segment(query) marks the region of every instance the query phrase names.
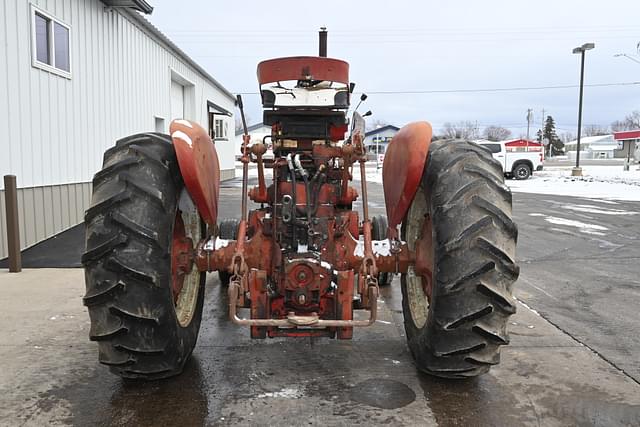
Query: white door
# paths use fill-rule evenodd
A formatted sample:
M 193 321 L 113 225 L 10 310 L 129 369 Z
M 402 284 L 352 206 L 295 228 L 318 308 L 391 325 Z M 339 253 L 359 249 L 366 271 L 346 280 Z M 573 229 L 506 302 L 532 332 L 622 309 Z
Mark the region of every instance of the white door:
M 172 80 L 171 83 L 171 108 L 170 121 L 176 119 L 180 119 L 184 118 L 184 87 L 180 84 Z

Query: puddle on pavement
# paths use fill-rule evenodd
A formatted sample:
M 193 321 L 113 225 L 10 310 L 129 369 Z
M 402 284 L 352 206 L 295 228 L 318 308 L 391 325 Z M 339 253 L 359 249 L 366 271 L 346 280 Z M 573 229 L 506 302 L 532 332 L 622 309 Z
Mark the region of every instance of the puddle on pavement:
M 383 409 L 397 409 L 408 405 L 417 399 L 414 391 L 406 385 L 398 381 L 386 379 L 369 379 L 355 385 L 350 392 L 351 399 L 359 403 Z
M 39 401 L 51 404 L 69 403 L 71 416 L 62 424 L 87 425 L 175 425 L 178 416 L 182 425 L 204 425 L 208 412 L 208 398 L 198 359 L 194 358 L 187 363 L 182 374 L 171 379 L 149 382 L 127 381 L 113 375 L 104 367 L 98 366 L 89 376 L 85 371 L 83 380 L 52 389 L 39 395 Z

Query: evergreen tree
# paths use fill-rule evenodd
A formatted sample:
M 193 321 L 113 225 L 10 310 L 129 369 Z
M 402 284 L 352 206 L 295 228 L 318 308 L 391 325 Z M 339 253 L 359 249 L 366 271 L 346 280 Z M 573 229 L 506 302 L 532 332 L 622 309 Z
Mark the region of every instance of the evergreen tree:
M 544 129 L 542 133 L 543 140 L 547 140 L 549 142 L 546 148 L 546 155 L 559 155 L 564 154 L 564 144 L 556 134 L 555 126 L 555 122 L 551 115 L 546 117 Z

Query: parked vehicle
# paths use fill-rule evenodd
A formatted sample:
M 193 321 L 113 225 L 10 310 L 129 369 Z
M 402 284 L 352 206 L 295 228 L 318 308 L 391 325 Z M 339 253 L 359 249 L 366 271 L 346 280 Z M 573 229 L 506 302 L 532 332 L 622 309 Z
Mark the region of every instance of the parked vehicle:
M 533 173 L 533 171 L 540 171 L 543 169 L 544 155 L 543 151 L 508 151 L 505 142 L 481 141 L 477 143 L 491 152 L 494 158 L 500 162 L 506 177 L 522 180 L 528 179 Z

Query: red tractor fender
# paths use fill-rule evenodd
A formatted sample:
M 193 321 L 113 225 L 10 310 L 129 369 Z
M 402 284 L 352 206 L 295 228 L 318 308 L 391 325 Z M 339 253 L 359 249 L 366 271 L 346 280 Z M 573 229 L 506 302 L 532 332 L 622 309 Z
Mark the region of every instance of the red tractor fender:
M 215 226 L 217 221 L 220 175 L 219 161 L 215 147 L 211 139 L 205 130 L 195 122 L 187 120 L 173 120 L 170 125 L 170 132 L 177 158 L 180 171 L 187 190 L 197 208 L 202 219 L 210 226 Z
M 383 185 L 390 238 L 397 237 L 396 228 L 403 220 L 413 200 L 422 178 L 427 161 L 427 157 L 432 136 L 432 127 L 427 121 L 415 122 L 405 125 L 393 138 L 386 151 L 383 164 Z

